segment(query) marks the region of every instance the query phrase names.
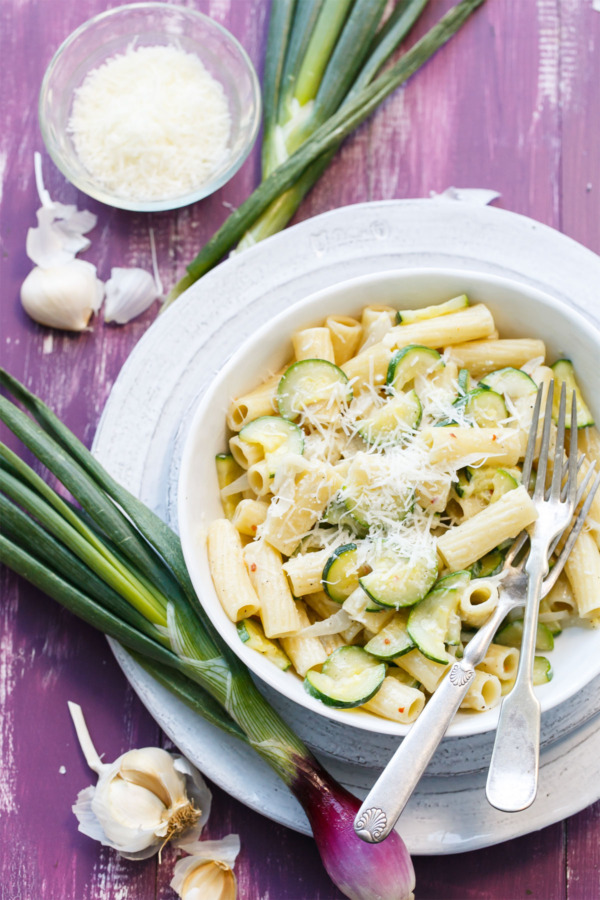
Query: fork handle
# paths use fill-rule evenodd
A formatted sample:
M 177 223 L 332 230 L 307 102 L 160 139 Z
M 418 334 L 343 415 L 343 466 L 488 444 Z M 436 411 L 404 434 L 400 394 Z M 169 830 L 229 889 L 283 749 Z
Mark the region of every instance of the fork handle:
M 540 703 L 533 690 L 532 677 L 539 598 L 541 594 L 545 567 L 541 564 L 532 567 L 529 576 L 528 589 L 522 645 L 517 676 L 514 687 L 502 703 L 486 786 L 486 796 L 492 806 L 504 812 L 517 812 L 528 808 L 536 798 L 539 769 L 540 721 Z
M 501 599 L 494 612 L 466 647 L 463 658 L 455 662 L 434 693 L 367 796 L 355 819 L 354 828 L 359 837 L 368 843 L 379 843 L 388 836 L 412 794 L 469 688 L 476 666 L 483 660 L 496 630 L 515 601 L 506 593 Z

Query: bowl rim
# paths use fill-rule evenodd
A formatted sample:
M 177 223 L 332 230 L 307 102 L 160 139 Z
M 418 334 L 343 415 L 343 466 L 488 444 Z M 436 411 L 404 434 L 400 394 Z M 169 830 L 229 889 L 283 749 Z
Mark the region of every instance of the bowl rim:
M 230 180 L 242 166 L 254 146 L 262 121 L 262 94 L 257 72 L 246 50 L 234 35 L 218 22 L 204 13 L 189 7 L 151 0 L 143 0 L 143 2 L 121 5 L 101 12 L 83 22 L 66 37 L 55 51 L 44 73 L 38 97 L 38 120 L 43 141 L 49 156 L 68 181 L 88 196 L 111 207 L 136 212 L 159 212 L 173 210 L 190 205 L 214 193 Z M 164 199 L 141 201 L 130 200 L 114 196 L 94 181 L 91 185 L 78 175 L 71 172 L 62 155 L 56 151 L 54 143 L 49 139 L 45 112 L 50 81 L 58 62 L 82 34 L 106 19 L 127 13 L 144 9 L 157 10 L 198 20 L 221 34 L 238 52 L 246 67 L 251 81 L 254 104 L 254 115 L 248 140 L 218 179 L 209 181 L 192 191 Z
M 437 276 L 436 277 L 468 280 L 475 279 L 525 295 L 538 301 L 574 322 L 578 330 L 590 329 L 600 353 L 600 330 L 577 309 L 564 303 L 538 287 L 515 279 L 477 270 L 422 266 L 413 268 L 385 269 L 347 279 L 308 294 L 267 321 L 243 341 L 211 381 L 203 395 L 197 400 L 184 442 L 178 477 L 177 494 L 177 513 L 178 527 L 183 553 L 193 585 L 199 598 L 207 587 L 202 583 L 196 584 L 194 558 L 198 552 L 185 520 L 187 503 L 186 486 L 193 469 L 193 447 L 200 423 L 222 385 L 227 382 L 229 374 L 238 367 L 240 359 L 283 321 L 290 319 L 303 308 L 317 304 L 342 291 L 379 281 Z M 205 612 L 227 645 L 256 676 L 273 690 L 319 716 L 365 731 L 402 737 L 410 731 L 410 725 L 405 725 L 363 712 L 356 715 L 357 710 L 342 710 L 326 706 L 308 695 L 302 687 L 302 680 L 277 669 L 258 653 L 249 649 L 240 641 L 231 640 L 219 630 L 219 623 L 214 621 L 209 610 L 203 605 Z M 452 722 L 446 733 L 446 737 L 464 737 L 495 731 L 499 705 L 489 712 L 495 713 L 496 721 L 487 724 L 479 713 L 467 716 L 459 723 Z M 569 691 L 562 691 L 548 703 L 546 694 L 540 696 L 542 714 L 566 701 L 580 689 L 578 684 Z M 294 329 L 302 326 L 298 324 L 288 328 L 288 339 Z

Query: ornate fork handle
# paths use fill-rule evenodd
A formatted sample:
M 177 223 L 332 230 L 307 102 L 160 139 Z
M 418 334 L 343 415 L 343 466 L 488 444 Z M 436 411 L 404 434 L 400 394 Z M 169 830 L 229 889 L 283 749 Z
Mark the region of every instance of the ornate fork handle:
M 365 841 L 374 843 L 384 840 L 390 832 L 413 792 L 466 694 L 475 672 L 475 667 L 483 661 L 489 646 L 500 624 L 509 610 L 525 601 L 525 578 L 516 584 L 514 591 L 507 590 L 502 593 L 498 604 L 491 616 L 466 646 L 463 658 L 455 662 L 434 693 L 363 803 L 355 820 L 355 832 Z

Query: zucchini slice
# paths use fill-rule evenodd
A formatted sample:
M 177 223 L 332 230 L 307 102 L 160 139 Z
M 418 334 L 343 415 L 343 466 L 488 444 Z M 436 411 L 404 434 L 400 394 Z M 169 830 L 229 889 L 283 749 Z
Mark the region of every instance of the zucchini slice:
M 471 575 L 473 579 L 492 577 L 500 572 L 504 564 L 504 554 L 497 548 L 496 548 L 475 562 L 471 568 Z
M 370 573 L 359 578 L 359 584 L 372 600 L 381 606 L 399 609 L 403 607 L 414 605 L 427 594 L 436 579 L 438 566 L 435 555 L 421 557 L 415 562 L 383 552 L 370 562 L 372 569 Z
M 334 651 L 323 665 L 320 672 L 316 669 L 309 669 L 304 680 L 304 687 L 309 694 L 329 706 L 342 709 L 351 708 L 364 704 L 379 690 L 386 673 L 386 665 L 372 656 L 359 646 L 350 645 L 341 647 Z
M 377 444 L 385 441 L 401 443 L 406 434 L 418 429 L 422 416 L 422 406 L 416 391 L 412 390 L 406 394 L 401 394 L 387 401 L 384 405 L 362 421 L 359 430 L 360 435 L 367 444 Z
M 448 590 L 444 588 L 432 591 L 411 610 L 408 620 L 407 629 L 410 636 L 421 653 L 429 659 L 442 664 L 446 664 L 450 661 L 445 645 L 450 627 L 456 613 L 459 600 L 459 593 L 457 589 Z M 457 641 L 460 642 L 460 633 Z
M 494 642 L 500 645 L 519 648 L 521 644 L 523 632 L 523 618 L 518 618 L 501 627 L 495 635 Z M 536 637 L 536 650 L 547 652 L 551 651 L 554 647 L 554 637 L 552 631 L 544 624 L 538 622 Z
M 408 615 L 406 611 L 396 613 L 387 625 L 377 634 L 369 640 L 364 649 L 377 658 L 383 660 L 391 660 L 413 649 L 415 645 L 407 630 Z
M 430 319 L 435 318 L 455 312 L 470 306 L 467 295 L 463 294 L 440 304 L 413 310 L 398 310 L 396 317 L 396 323 L 405 325 Z
M 489 374 L 482 379 L 479 384 L 507 397 L 513 401 L 525 397 L 536 394 L 538 389 L 537 385 L 529 375 L 522 370 L 512 367 L 505 367 L 494 371 Z
M 573 364 L 568 359 L 560 359 L 551 366 L 554 373 L 555 382 L 553 404 L 553 420 L 557 422 L 562 382 L 566 382 L 567 404 L 566 427 L 570 429 L 570 421 L 571 395 L 574 390 L 576 397 L 577 427 L 582 428 L 594 425 L 594 419 L 583 398 L 575 377 Z
M 302 454 L 304 449 L 304 436 L 300 427 L 288 419 L 278 416 L 261 416 L 245 425 L 239 432 L 239 440 L 259 445 L 263 451 L 265 456 L 282 453 L 293 453 Z
M 540 656 L 535 656 L 533 666 L 533 686 L 539 686 L 545 684 L 551 681 L 553 677 L 553 672 L 550 661 L 546 657 Z M 510 692 L 515 684 L 514 679 L 501 682 L 502 694 L 504 696 Z
M 468 497 L 469 495 L 469 485 L 472 478 L 472 469 L 469 467 L 465 467 L 457 472 L 458 480 L 453 483 L 454 490 L 459 498 Z
M 466 484 L 459 481 L 462 492 L 461 496 L 466 497 L 487 495 L 483 498 L 492 503 L 511 490 L 518 488 L 520 472 L 516 469 L 511 471 L 504 468 L 495 468 L 491 466 L 484 466 L 478 469 L 467 467 L 468 479 Z
M 457 590 L 460 592 L 467 586 L 471 579 L 471 573 L 467 570 L 459 570 L 447 574 L 438 579 L 433 586 L 432 591 L 451 590 Z
M 469 372 L 467 368 L 463 368 L 459 370 L 458 377 L 458 387 L 460 395 L 465 395 L 471 390 L 472 380 Z
M 400 391 L 418 375 L 424 375 L 438 371 L 445 366 L 440 354 L 434 349 L 420 345 L 413 344 L 398 350 L 391 357 L 388 368 L 386 381 L 388 393 Z
M 336 496 L 328 505 L 325 510 L 322 517 L 322 521 L 328 524 L 346 528 L 360 538 L 365 537 L 368 532 L 368 525 L 366 526 L 359 521 L 348 508 L 346 501 Z
M 536 656 L 534 659 L 533 672 L 533 685 L 541 685 L 550 682 L 553 676 L 553 673 L 550 661 L 546 657 L 540 656 Z
M 325 564 L 321 579 L 324 590 L 332 600 L 342 604 L 359 586 L 359 570 L 357 560 L 357 546 L 353 542 L 336 548 Z
M 445 641 L 448 646 L 459 648 L 462 654 L 462 621 L 459 614 L 457 612 L 453 612 L 450 616 Z
M 392 677 L 404 684 L 410 687 L 417 689 L 422 690 L 422 683 L 406 671 L 398 666 L 393 665 L 388 668 L 386 677 Z
M 332 396 L 337 395 L 338 402 L 351 402 L 352 392 L 348 378 L 342 370 L 329 361 L 320 359 L 305 359 L 292 364 L 286 371 L 280 380 L 277 390 L 277 404 L 280 415 L 293 421 L 306 411 L 312 409 L 321 409 L 331 404 Z
M 260 623 L 254 619 L 246 618 L 237 623 L 237 631 L 241 641 L 247 644 L 250 648 L 259 652 L 265 656 L 279 668 L 284 672 L 290 667 L 291 663 L 289 659 L 282 649 L 272 640 L 267 638 Z
M 472 417 L 479 427 L 493 427 L 508 417 L 508 413 L 505 402 L 502 396 L 491 389 L 478 387 L 464 395 L 457 398 L 452 405 L 458 408 L 462 408 L 466 414 Z

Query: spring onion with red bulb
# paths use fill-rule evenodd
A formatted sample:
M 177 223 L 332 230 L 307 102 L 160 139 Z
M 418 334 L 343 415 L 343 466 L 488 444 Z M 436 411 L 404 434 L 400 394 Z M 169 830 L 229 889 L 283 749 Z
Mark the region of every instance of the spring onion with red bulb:
M 157 516 L 116 481 L 44 403 L 5 371 L 0 369 L 0 384 L 33 415 L 32 419 L 7 397 L 0 397 L 0 419 L 77 501 L 79 507 L 60 496 L 12 450 L 0 443 L 0 509 L 3 519 L 3 533 L 0 537 L 0 561 L 80 617 L 127 647 L 149 672 L 208 721 L 253 747 L 269 764 L 300 801 L 310 821 L 321 857 L 332 880 L 351 900 L 404 900 L 411 897 L 415 874 L 405 845 L 395 832 L 384 844 L 366 844 L 356 836 L 352 822 L 361 803 L 329 776 L 306 747 L 256 689 L 247 670 L 216 633 L 196 597 L 186 569 L 178 536 Z

